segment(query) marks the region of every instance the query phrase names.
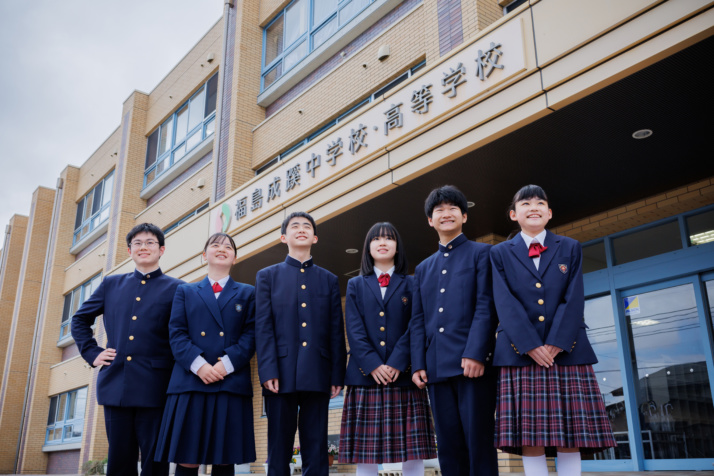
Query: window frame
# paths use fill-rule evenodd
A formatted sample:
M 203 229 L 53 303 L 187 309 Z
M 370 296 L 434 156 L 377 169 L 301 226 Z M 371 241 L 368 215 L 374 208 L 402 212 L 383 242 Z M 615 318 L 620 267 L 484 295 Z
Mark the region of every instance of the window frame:
M 76 311 L 91 295 L 101 283 L 102 277 L 101 271 L 67 293 L 64 297 L 62 318 L 60 326 L 60 331 L 58 343 L 69 340 L 72 336 L 71 331 L 71 325 L 72 317 Z M 79 301 L 76 306 L 74 305 L 75 293 L 79 291 Z M 98 278 L 96 287 L 92 286 Z M 91 289 L 87 291 L 91 287 Z
M 82 441 L 86 411 L 88 399 L 88 387 L 86 386 L 51 396 L 45 435 L 44 445 L 60 445 Z M 74 436 L 66 437 L 67 427 L 74 428 L 78 427 L 82 429 L 79 436 Z M 79 415 L 77 403 L 82 400 L 78 398 L 81 391 L 84 393 L 83 399 L 84 403 L 84 407 Z M 50 432 L 55 432 L 61 430 L 61 438 L 49 440 Z M 74 418 L 68 418 L 70 414 L 70 406 L 71 402 L 74 406 Z M 58 403 L 60 402 L 64 404 L 64 408 L 60 409 Z M 59 419 L 60 410 L 62 413 L 62 419 Z
M 208 208 L 210 204 L 207 202 L 188 214 L 182 217 L 177 221 L 163 230 L 164 235 L 166 235 L 170 232 L 177 228 L 191 218 L 197 215 Z
M 112 194 L 114 189 L 115 177 L 115 172 L 113 169 L 97 183 L 89 192 L 85 194 L 77 204 L 77 211 L 75 217 L 75 225 L 72 246 L 80 242 L 109 219 L 109 209 L 111 205 Z M 99 186 L 103 187 L 99 198 L 100 207 L 85 218 L 86 214 L 86 208 L 88 201 L 91 197 L 93 209 L 96 202 L 96 191 Z M 111 189 L 107 190 L 106 183 L 111 177 Z M 105 198 L 109 192 L 109 199 L 105 202 Z M 106 212 L 105 218 L 101 219 L 103 213 Z M 81 231 L 87 226 L 85 233 Z
M 298 65 L 302 59 L 306 57 L 344 27 L 354 18 L 378 0 L 367 0 L 364 6 L 358 10 L 355 10 L 351 16 L 340 23 L 339 13 L 354 1 L 357 2 L 362 0 L 336 0 L 336 6 L 334 10 L 325 15 L 323 19 L 316 23 L 314 21 L 315 0 L 293 0 L 271 19 L 269 23 L 262 30 L 261 74 L 260 89 L 261 93 L 274 84 L 287 73 Z M 307 24 L 304 32 L 289 44 L 286 44 L 287 29 L 285 22 L 288 10 L 299 1 L 307 1 Z M 282 18 L 283 22 L 282 34 L 283 38 L 281 52 L 266 65 L 267 32 L 272 25 Z M 337 20 L 337 27 L 320 45 L 314 46 L 314 35 L 333 20 Z M 304 43 L 308 45 L 305 54 L 294 62 L 289 68 L 285 68 L 285 58 Z M 266 76 L 282 65 L 282 72 L 266 87 L 265 82 Z
M 188 155 L 205 140 L 215 134 L 216 116 L 218 97 L 218 71 L 207 79 L 187 100 L 176 107 L 172 114 L 154 129 L 147 137 L 147 145 L 145 157 L 145 164 L 142 190 L 147 188 L 151 184 L 158 179 Z M 190 119 L 191 102 L 197 99 L 203 93 L 203 119 L 197 123 L 189 131 L 188 127 Z M 188 114 L 185 120 L 187 130 L 177 143 L 177 136 L 178 118 L 179 114 L 184 112 Z M 209 84 L 214 81 L 215 92 L 214 99 L 215 104 L 211 112 L 206 114 L 206 104 L 209 99 Z M 161 137 L 164 126 L 171 128 L 165 134 L 171 141 L 161 153 Z M 194 140 L 189 148 L 189 141 L 200 131 L 199 140 Z M 157 172 L 159 164 L 166 164 L 161 170 Z M 151 152 L 156 153 L 155 157 L 150 157 Z M 209 131 L 211 124 L 213 128 Z

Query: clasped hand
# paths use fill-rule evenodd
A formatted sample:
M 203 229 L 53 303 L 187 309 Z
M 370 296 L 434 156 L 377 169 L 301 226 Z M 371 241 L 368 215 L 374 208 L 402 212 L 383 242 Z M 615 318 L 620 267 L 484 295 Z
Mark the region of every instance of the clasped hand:
M 527 352 L 527 355 L 532 359 L 539 365 L 548 368 L 554 364 L 554 360 L 558 353 L 562 352 L 562 349 L 556 346 L 548 344 L 537 347 Z
M 204 384 L 214 383 L 218 381 L 223 380 L 227 373 L 225 367 L 221 361 L 212 366 L 207 363 L 200 367 L 197 373 L 198 377 L 202 380 Z
M 400 371 L 392 367 L 385 364 L 382 364 L 370 373 L 374 380 L 379 384 L 387 385 L 388 383 L 395 382 L 398 378 L 400 374 Z

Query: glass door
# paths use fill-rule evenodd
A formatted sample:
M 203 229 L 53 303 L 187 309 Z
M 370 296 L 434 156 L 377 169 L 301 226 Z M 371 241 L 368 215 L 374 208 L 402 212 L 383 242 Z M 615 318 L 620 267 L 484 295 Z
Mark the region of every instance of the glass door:
M 636 399 L 645 469 L 698 469 L 697 459 L 703 465 L 701 469 L 711 469 L 711 461 L 701 460 L 714 458 L 714 407 L 707 363 L 707 353 L 711 353 L 706 321 L 702 317 L 706 310 L 697 305 L 695 290 L 698 279 L 694 278 L 689 282 L 679 281 L 678 285 L 666 284 L 647 287 L 623 293 L 621 303 L 628 329 Z

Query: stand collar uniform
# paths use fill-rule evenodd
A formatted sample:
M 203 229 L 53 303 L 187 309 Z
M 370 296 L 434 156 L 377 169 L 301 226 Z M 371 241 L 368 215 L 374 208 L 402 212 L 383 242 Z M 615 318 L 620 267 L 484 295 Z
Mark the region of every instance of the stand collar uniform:
M 296 259 L 288 255 L 285 260 L 285 263 L 294 267 L 299 268 L 308 268 L 313 266 L 313 262 L 312 255 L 309 259 L 302 263 Z
M 163 274 L 161 268 L 160 268 L 155 269 L 155 270 L 145 274 L 135 269 L 133 276 L 138 279 L 144 280 L 153 278 L 157 278 Z
M 439 251 L 443 253 L 453 249 L 457 247 L 462 244 L 468 240 L 465 235 L 462 233 L 448 243 L 446 245 L 439 243 Z

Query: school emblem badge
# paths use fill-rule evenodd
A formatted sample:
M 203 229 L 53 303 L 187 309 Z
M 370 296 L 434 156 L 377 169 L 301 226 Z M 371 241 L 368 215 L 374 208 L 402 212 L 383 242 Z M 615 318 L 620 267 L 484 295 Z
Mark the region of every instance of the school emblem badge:
M 236 304 L 235 308 L 237 312 L 241 312 L 242 310 L 242 305 L 240 304 Z
M 405 296 L 403 296 L 402 295 L 401 300 L 403 304 L 403 305 L 407 305 L 409 299 Z
M 562 273 L 565 274 L 567 273 L 568 267 L 566 264 L 559 264 L 559 268 Z

